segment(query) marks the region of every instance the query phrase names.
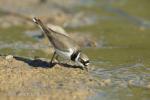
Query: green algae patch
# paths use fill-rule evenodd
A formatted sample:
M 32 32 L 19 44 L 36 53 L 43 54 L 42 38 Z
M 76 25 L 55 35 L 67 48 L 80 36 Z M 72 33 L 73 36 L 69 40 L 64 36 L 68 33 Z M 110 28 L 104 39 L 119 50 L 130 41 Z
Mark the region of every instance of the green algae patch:
M 24 31 L 28 28 L 25 26 L 15 26 L 17 27 L 13 26 L 15 27 L 4 28 L 0 28 L 0 41 L 2 41 L 8 43 L 16 42 L 20 41 L 28 43 L 26 42 L 35 42 L 35 40 L 30 37 L 26 36 L 24 33 Z

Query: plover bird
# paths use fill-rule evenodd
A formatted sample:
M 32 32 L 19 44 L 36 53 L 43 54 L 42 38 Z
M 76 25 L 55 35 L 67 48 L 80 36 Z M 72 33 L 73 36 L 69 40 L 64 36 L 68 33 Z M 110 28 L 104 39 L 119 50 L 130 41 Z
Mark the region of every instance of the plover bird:
M 55 31 L 49 27 L 45 26 L 41 20 L 37 18 L 34 17 L 33 20 L 33 22 L 37 24 L 41 29 L 43 32 L 48 38 L 50 42 L 54 48 L 55 51 L 51 59 L 51 62 L 49 63 L 52 63 L 53 59 L 55 56 L 56 55 L 63 57 L 63 58 L 71 60 L 75 62 L 80 66 L 83 68 L 87 69 L 86 65 L 87 67 L 89 64 L 89 59 L 86 55 L 82 53 L 80 48 L 74 40 L 68 36 L 67 36 L 56 31 Z

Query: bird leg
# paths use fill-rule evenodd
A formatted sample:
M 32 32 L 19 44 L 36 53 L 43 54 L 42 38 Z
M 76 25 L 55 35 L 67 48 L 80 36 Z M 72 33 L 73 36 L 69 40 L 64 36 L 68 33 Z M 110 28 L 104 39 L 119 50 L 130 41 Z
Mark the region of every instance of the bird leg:
M 54 52 L 50 62 L 51 65 L 52 63 L 52 62 L 56 54 L 56 52 Z
M 82 68 L 88 72 L 90 70 L 86 67 Z
M 58 54 L 57 56 L 56 54 L 55 58 L 57 62 L 60 62 Z

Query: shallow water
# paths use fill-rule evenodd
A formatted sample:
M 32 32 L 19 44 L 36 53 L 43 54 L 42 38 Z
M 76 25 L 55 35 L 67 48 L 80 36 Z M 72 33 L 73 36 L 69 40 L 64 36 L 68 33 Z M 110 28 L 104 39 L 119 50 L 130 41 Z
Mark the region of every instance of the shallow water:
M 98 67 L 94 70 L 90 72 L 101 79 L 111 79 L 111 85 L 107 87 L 102 88 L 101 87 L 96 96 L 89 98 L 91 100 L 128 100 L 149 100 L 150 96 L 150 90 L 148 89 L 148 85 L 150 82 L 150 77 L 149 62 L 150 53 L 149 40 L 150 25 L 149 20 L 150 16 L 147 10 L 149 8 L 147 5 L 148 1 L 144 0 L 145 1 L 133 0 L 132 1 L 126 0 L 120 0 L 120 2 L 113 0 L 109 0 L 105 1 L 94 1 L 97 2 L 94 6 L 92 5 L 89 6 L 87 12 L 96 13 L 99 18 L 96 24 L 83 27 L 81 27 L 78 29 L 86 33 L 87 32 L 92 33 L 98 39 L 99 43 L 99 47 L 95 48 L 89 48 L 85 50 L 94 61 L 91 63 Z M 81 9 L 86 9 L 83 7 L 82 5 Z
M 150 43 L 149 39 L 150 35 L 150 14 L 148 9 L 150 9 L 148 0 L 131 0 L 133 1 L 125 0 L 91 0 L 85 1 L 87 0 L 81 0 L 80 3 L 73 8 L 75 12 L 84 12 L 87 16 L 83 18 L 87 24 L 80 23 L 80 21 L 76 22 L 70 23 L 66 26 L 66 29 L 71 32 L 75 31 L 80 32 L 84 34 L 90 34 L 97 39 L 98 47 L 86 48 L 82 50 L 87 53 L 91 60 L 91 62 L 95 67 L 90 70 L 91 75 L 101 80 L 104 79 L 110 79 L 111 83 L 107 86 L 95 88 L 95 90 L 97 93 L 96 95 L 88 98 L 90 100 L 136 100 L 149 100 L 150 96 L 150 61 L 150 48 L 149 43 Z M 41 48 L 48 48 L 48 46 L 44 46 L 40 47 L 41 46 L 32 47 L 31 45 L 37 42 L 37 39 L 27 36 L 26 35 L 24 31 L 28 28 L 18 27 L 14 27 L 7 29 L 0 29 L 0 52 L 6 54 L 23 55 L 32 57 L 37 56 L 44 57 L 48 58 L 49 56 L 44 52 L 43 52 Z

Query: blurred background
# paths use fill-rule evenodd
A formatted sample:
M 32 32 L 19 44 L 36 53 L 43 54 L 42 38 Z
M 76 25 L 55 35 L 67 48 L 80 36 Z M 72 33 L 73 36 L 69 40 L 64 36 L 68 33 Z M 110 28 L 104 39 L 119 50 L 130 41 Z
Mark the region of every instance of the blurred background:
M 150 1 L 148 0 L 20 0 L 0 0 L 0 54 L 3 55 L 8 55 L 8 54 L 21 56 L 32 57 L 50 58 L 53 50 L 47 40 L 43 36 L 40 29 L 32 22 L 32 17 L 36 16 L 40 18 L 45 24 L 57 25 L 63 28 L 72 38 L 78 42 L 82 49 L 89 57 L 94 68 L 91 72 L 91 75 L 100 79 L 111 79 L 111 85 L 104 88 L 96 87 L 96 95 L 89 97 L 89 100 L 136 100 L 149 100 L 150 96 L 150 39 L 150 5 L 149 7 Z

